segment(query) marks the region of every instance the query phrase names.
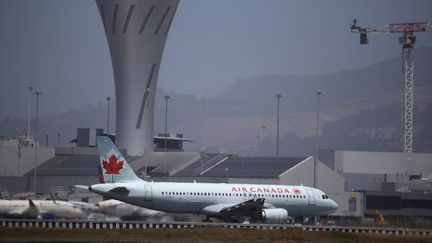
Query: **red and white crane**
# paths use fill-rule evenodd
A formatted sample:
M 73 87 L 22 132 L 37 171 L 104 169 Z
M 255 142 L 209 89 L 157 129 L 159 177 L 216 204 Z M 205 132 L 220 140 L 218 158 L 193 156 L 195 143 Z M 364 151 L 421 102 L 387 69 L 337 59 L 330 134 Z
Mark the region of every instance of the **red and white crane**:
M 412 153 L 413 137 L 413 105 L 414 101 L 413 82 L 414 65 L 413 64 L 413 48 L 417 38 L 414 36 L 414 32 L 427 32 L 432 31 L 432 22 L 398 23 L 390 24 L 377 28 L 363 28 L 357 25 L 356 19 L 354 19 L 353 24 L 350 29 L 352 33 L 360 33 L 360 44 L 368 44 L 368 34 L 385 34 L 400 33 L 403 35 L 399 37 L 399 42 L 402 46 L 402 64 L 403 98 L 403 102 L 401 124 L 402 133 L 401 142 L 401 152 Z

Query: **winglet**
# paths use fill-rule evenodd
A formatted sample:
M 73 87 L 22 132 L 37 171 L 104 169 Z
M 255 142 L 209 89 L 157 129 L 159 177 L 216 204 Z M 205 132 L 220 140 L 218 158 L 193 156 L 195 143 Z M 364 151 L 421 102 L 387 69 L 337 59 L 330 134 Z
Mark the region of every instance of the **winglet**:
M 52 201 L 56 204 L 57 204 L 57 203 L 52 193 L 50 193 L 50 197 Z
M 35 207 L 35 206 L 34 202 L 30 199 L 28 199 L 30 207 Z

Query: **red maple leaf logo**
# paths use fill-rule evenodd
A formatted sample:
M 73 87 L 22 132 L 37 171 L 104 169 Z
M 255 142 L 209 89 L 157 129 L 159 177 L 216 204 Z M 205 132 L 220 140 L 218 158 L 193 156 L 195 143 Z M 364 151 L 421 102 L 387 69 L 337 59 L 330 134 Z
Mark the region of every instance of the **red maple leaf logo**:
M 301 193 L 301 190 L 296 188 L 295 190 L 294 188 L 294 193 L 299 194 Z
M 118 161 L 118 158 L 113 154 L 108 158 L 108 162 L 104 160 L 102 162 L 103 167 L 105 170 L 105 174 L 120 174 L 120 171 L 123 167 L 123 161 Z

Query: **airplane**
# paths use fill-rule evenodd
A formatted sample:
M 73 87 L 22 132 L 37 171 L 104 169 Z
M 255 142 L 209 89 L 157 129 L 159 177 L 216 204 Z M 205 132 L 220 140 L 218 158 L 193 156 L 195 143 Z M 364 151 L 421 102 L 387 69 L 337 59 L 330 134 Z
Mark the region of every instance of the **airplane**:
M 286 223 L 289 216 L 318 216 L 331 214 L 337 210 L 338 205 L 321 190 L 307 186 L 277 185 L 243 184 L 209 183 L 200 183 L 194 182 L 188 183 L 144 181 L 135 174 L 123 156 L 109 138 L 104 136 L 98 136 L 97 140 L 100 156 L 100 165 L 104 171 L 103 175 L 105 183 L 96 184 L 88 186 L 80 185 L 74 187 L 85 189 L 103 196 L 138 206 L 154 210 L 175 213 L 182 213 L 205 214 L 207 222 L 214 218 L 229 222 L 245 222 Z
M 58 218 L 67 219 L 79 219 L 86 218 L 86 216 L 81 209 L 69 202 L 62 201 L 40 200 L 35 200 L 29 199 L 27 200 L 0 200 L 0 217 L 7 218 L 14 218 L 37 219 L 54 219 Z

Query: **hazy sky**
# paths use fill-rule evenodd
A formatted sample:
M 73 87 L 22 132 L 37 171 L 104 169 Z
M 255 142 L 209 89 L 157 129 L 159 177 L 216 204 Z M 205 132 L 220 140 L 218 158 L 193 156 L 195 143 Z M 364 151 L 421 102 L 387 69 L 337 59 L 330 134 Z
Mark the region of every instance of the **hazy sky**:
M 158 85 L 164 89 L 204 97 L 213 96 L 239 79 L 264 74 L 308 74 L 327 73 L 361 67 L 399 55 L 401 48 L 397 41 L 397 35 L 371 36 L 369 46 L 359 46 L 359 36 L 348 32 L 352 19 L 357 18 L 360 25 L 377 27 L 396 22 L 432 21 L 432 0 L 402 1 L 389 0 L 385 1 L 315 0 L 181 0 L 167 40 L 160 72 Z M 25 117 L 27 99 L 25 86 L 30 80 L 33 86 L 44 93 L 41 97 L 41 114 L 66 111 L 70 108 L 79 109 L 89 104 L 104 101 L 107 96 L 114 96 L 114 87 L 110 57 L 100 18 L 94 0 L 26 0 L 0 0 L 0 118 L 11 117 Z M 432 32 L 418 34 L 418 45 L 432 45 Z

